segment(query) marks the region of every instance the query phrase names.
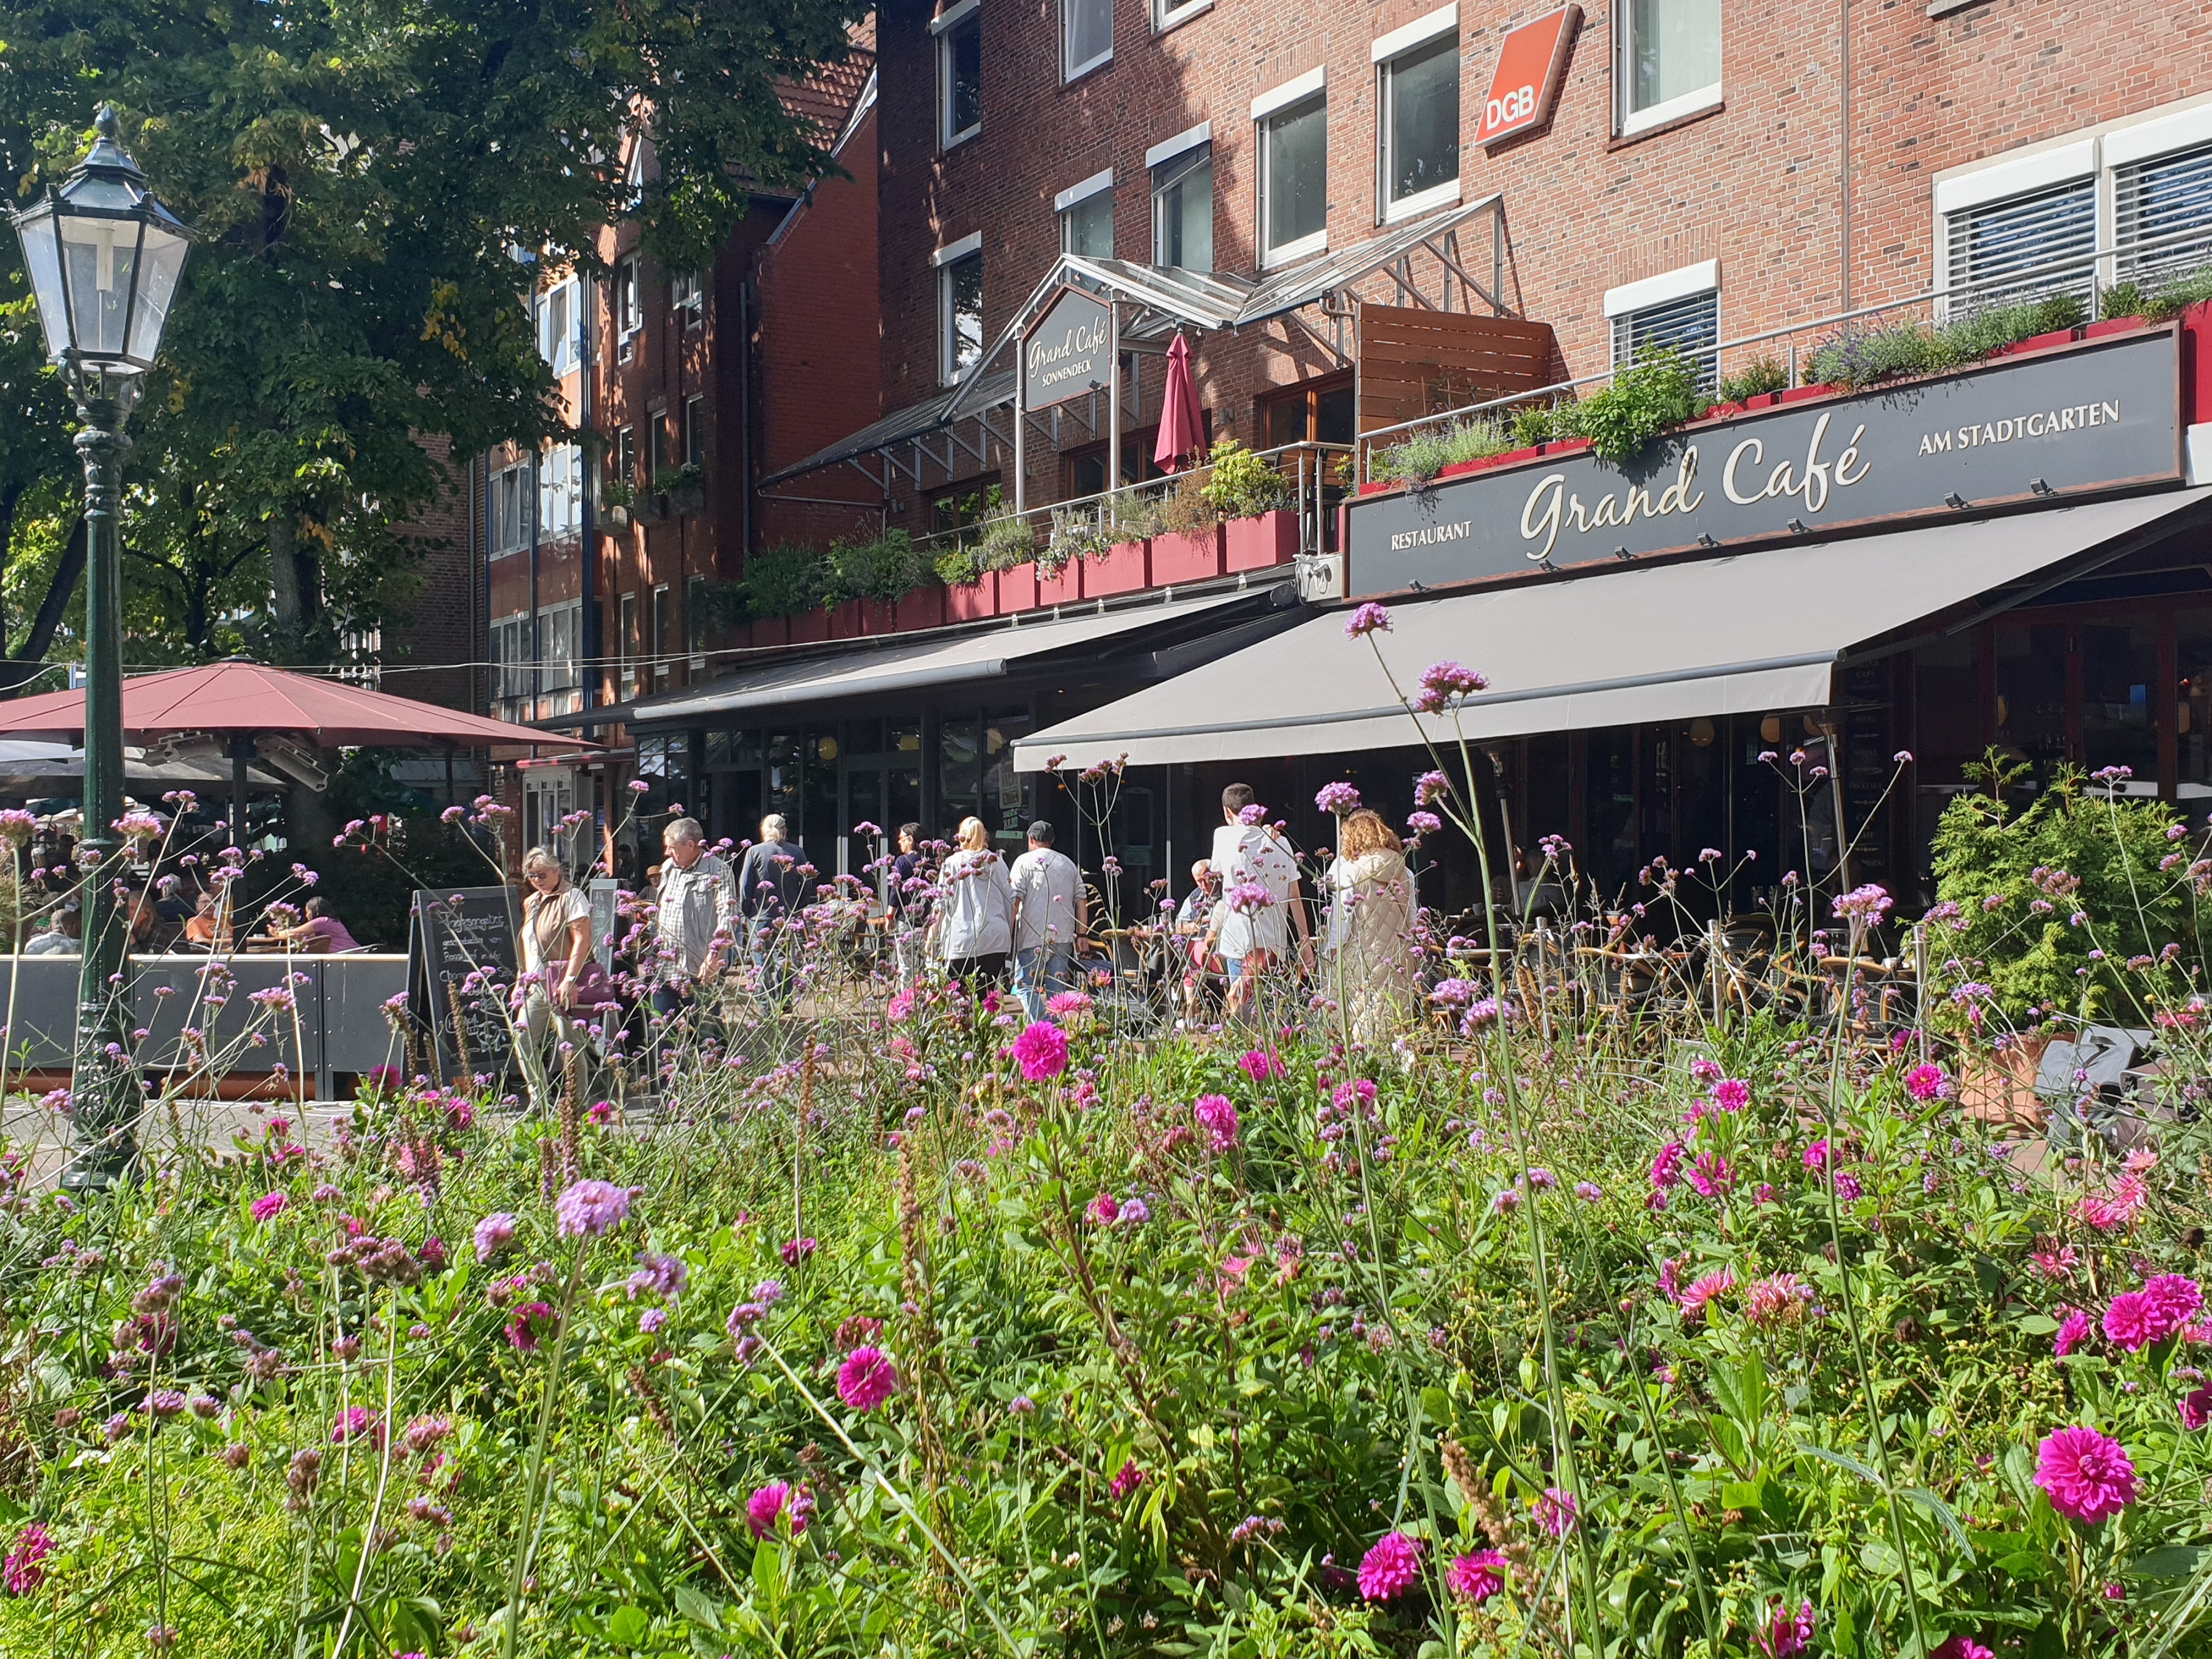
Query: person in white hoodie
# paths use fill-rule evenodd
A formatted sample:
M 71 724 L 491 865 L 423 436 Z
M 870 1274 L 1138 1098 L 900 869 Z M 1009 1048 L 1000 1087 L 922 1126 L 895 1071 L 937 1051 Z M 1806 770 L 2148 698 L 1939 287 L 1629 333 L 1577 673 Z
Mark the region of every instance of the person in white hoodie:
M 931 924 L 933 953 L 944 963 L 947 976 L 971 985 L 1003 981 L 1012 944 L 1013 892 L 1006 864 L 989 846 L 988 830 L 980 819 L 971 817 L 962 821 L 957 836 L 958 849 L 945 859 L 937 884 L 942 894 Z
M 1230 980 L 1225 1011 L 1233 1021 L 1251 1005 L 1262 978 L 1287 962 L 1291 931 L 1297 933 L 1299 965 L 1309 975 L 1314 968 L 1314 948 L 1296 860 L 1265 821 L 1250 786 L 1234 782 L 1223 791 L 1224 825 L 1216 831 L 1210 863 L 1223 880 L 1223 896 L 1208 924 L 1207 948 L 1223 957 Z
M 1028 851 L 1014 860 L 1010 874 L 1015 904 L 1013 923 L 1016 987 L 1030 1021 L 1046 1018 L 1048 999 L 1054 994 L 1073 988 L 1073 959 L 1076 940 L 1086 920 L 1087 903 L 1078 866 L 1054 847 L 1055 830 L 1049 822 L 1040 818 L 1028 827 Z

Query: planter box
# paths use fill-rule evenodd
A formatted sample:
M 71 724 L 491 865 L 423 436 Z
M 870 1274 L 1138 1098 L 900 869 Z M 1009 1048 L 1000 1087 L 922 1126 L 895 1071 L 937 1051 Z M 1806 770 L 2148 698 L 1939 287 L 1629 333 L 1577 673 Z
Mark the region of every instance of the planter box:
M 666 497 L 657 493 L 648 493 L 638 496 L 630 512 L 634 521 L 641 527 L 661 522 L 667 515 Z
M 1222 574 L 1224 568 L 1224 538 L 1219 526 L 1208 531 L 1194 534 L 1178 532 L 1154 537 L 1150 544 L 1150 573 L 1152 584 L 1163 586 L 1202 580 Z
M 1538 447 L 1540 454 L 1547 457 L 1589 453 L 1593 447 L 1592 441 L 1586 439 L 1551 440 Z
M 997 614 L 1002 615 L 1035 608 L 1038 603 L 1038 575 L 1034 560 L 997 573 Z
M 1787 404 L 1814 398 L 1836 395 L 1838 388 L 1821 384 L 1804 386 L 1787 390 L 1775 395 L 1776 404 Z
M 942 626 L 946 618 L 947 588 L 933 583 L 912 590 L 895 602 L 893 626 L 896 630 L 903 631 Z
M 1299 549 L 1297 515 L 1290 510 L 1277 510 L 1250 518 L 1229 520 L 1224 526 L 1227 570 L 1233 572 L 1270 568 L 1291 562 Z
M 787 619 L 789 641 L 793 644 L 823 642 L 830 638 L 830 612 L 823 610 L 815 610 Z
M 706 493 L 703 484 L 670 491 L 667 496 L 670 510 L 677 514 L 694 515 L 705 512 Z
M 2089 324 L 2083 331 L 2083 339 L 2087 340 L 2105 337 L 2115 334 L 2137 331 L 2148 326 L 2146 319 L 2138 316 L 2106 319 Z
M 2035 1089 L 2041 1057 L 2049 1040 L 2039 1036 L 2017 1040 L 1998 1053 L 1970 1052 L 1965 1057 L 1960 1082 L 1960 1104 L 1968 1115 L 1994 1126 L 2025 1128 L 2040 1133 L 2045 1123 L 2045 1109 Z
M 999 606 L 998 594 L 1000 573 L 985 572 L 975 583 L 950 586 L 943 589 L 945 613 L 948 620 L 955 622 L 985 619 L 997 614 Z
M 1057 574 L 1047 575 L 1040 572 L 1036 580 L 1036 603 L 1041 605 L 1056 605 L 1074 603 L 1082 598 L 1083 560 L 1072 558 Z
M 750 643 L 755 648 L 782 646 L 790 642 L 789 618 L 757 619 L 750 624 Z
M 1139 591 L 1150 585 L 1147 544 L 1140 541 L 1116 544 L 1104 556 L 1084 562 L 1081 569 L 1081 595 L 1086 599 Z
M 609 531 L 620 532 L 629 530 L 633 521 L 632 509 L 628 504 L 605 506 L 601 510 L 602 525 Z

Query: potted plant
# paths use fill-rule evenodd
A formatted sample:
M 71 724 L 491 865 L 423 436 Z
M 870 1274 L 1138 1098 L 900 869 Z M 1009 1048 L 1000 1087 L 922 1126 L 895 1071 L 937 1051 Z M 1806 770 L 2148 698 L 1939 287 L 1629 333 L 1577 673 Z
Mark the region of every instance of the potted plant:
M 1002 512 L 991 514 L 982 522 L 977 538 L 977 554 L 982 568 L 996 575 L 996 613 L 1033 608 L 1036 604 L 1036 568 L 1033 559 L 1036 541 L 1036 532 L 1026 518 Z
M 610 478 L 603 482 L 600 491 L 600 506 L 605 523 L 608 528 L 617 531 L 627 530 L 633 521 L 631 507 L 636 493 L 628 479 Z
M 696 463 L 688 463 L 662 475 L 659 481 L 668 497 L 671 510 L 678 514 L 690 515 L 703 512 L 705 506 L 705 477 L 703 468 Z
M 1225 565 L 1230 571 L 1257 569 L 1290 562 L 1297 553 L 1297 527 L 1286 483 L 1274 466 L 1231 438 L 1218 440 L 1209 459 L 1210 476 L 1201 489 L 1206 499 L 1224 521 Z
M 1203 494 L 1207 473 L 1202 468 L 1185 474 L 1170 490 L 1152 503 L 1152 521 L 1149 527 L 1149 577 L 1152 583 L 1164 585 L 1200 581 L 1220 575 L 1224 568 L 1224 538 L 1219 515 Z

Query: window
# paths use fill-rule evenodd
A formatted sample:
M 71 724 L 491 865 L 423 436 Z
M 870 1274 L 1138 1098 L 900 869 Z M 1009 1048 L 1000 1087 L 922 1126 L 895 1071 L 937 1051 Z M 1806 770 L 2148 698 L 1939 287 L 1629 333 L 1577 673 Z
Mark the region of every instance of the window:
M 1949 313 L 1956 315 L 2063 289 L 2088 297 L 2092 277 L 2090 258 L 2097 246 L 2095 181 L 2093 175 L 2027 193 L 1982 204 L 1948 216 L 1945 229 Z
M 1153 215 L 1154 262 L 1163 266 L 1207 272 L 1212 270 L 1213 194 L 1210 140 L 1201 140 L 1151 164 Z
M 1210 9 L 1214 0 L 1152 0 L 1153 26 L 1156 30 L 1164 30 Z
M 544 450 L 539 465 L 538 501 L 540 534 L 555 538 L 579 532 L 581 523 L 583 450 L 580 445 L 554 445 Z
M 1382 216 L 1395 219 L 1459 200 L 1459 109 L 1460 70 L 1456 28 L 1380 62 Z
M 1113 54 L 1113 0 L 1060 0 L 1063 81 L 1071 81 L 1110 59 Z
M 634 490 L 638 485 L 636 446 L 635 428 L 625 424 L 615 431 L 611 452 L 611 476 L 614 481 Z
M 1261 449 L 1271 449 L 1290 444 L 1309 442 L 1349 446 L 1354 439 L 1354 388 L 1349 377 L 1334 377 L 1303 385 L 1260 400 L 1257 410 Z
M 1622 0 L 1618 46 L 1620 60 L 1617 79 L 1623 90 L 1619 128 L 1624 135 L 1651 128 L 1720 101 L 1722 68 L 1720 0 Z
M 665 584 L 654 586 L 651 597 L 651 651 L 655 689 L 665 689 L 668 682 L 671 665 L 669 659 L 673 643 L 671 623 L 671 588 Z
M 526 516 L 529 500 L 527 463 L 513 465 L 491 474 L 488 483 L 486 506 L 486 541 L 489 552 L 493 556 L 512 553 L 527 545 L 530 528 Z
M 1710 392 L 1717 387 L 1719 331 L 1717 304 L 1718 262 L 1707 261 L 1607 291 L 1602 309 L 1611 325 L 1613 363 L 1616 368 L 1665 351 L 1674 351 L 1697 367 L 1699 388 Z
M 1260 249 L 1262 267 L 1278 264 L 1325 250 L 1327 242 L 1327 102 L 1318 70 L 1255 102 L 1254 113 L 1258 125 Z
M 618 605 L 618 648 L 620 696 L 625 701 L 635 698 L 638 691 L 637 659 L 640 653 L 638 633 L 639 621 L 637 595 L 632 591 L 620 595 Z
M 939 252 L 936 257 L 938 266 L 940 381 L 951 385 L 980 357 L 983 341 L 982 259 L 979 233 Z
M 1111 258 L 1114 255 L 1113 220 L 1113 170 L 1109 168 L 1062 192 L 1054 200 L 1060 223 L 1062 252 L 1096 258 Z
M 686 398 L 682 414 L 682 440 L 684 465 L 703 468 L 706 459 L 706 441 L 703 395 L 694 395 Z
M 2212 258 L 2212 143 L 2113 167 L 2114 246 L 2118 250 L 2118 279 L 2147 283 L 2192 270 Z
M 675 274 L 671 279 L 671 306 L 673 312 L 684 314 L 686 329 L 701 327 L 703 320 L 703 282 L 698 273 Z
M 574 372 L 579 364 L 579 321 L 577 307 L 578 285 L 573 278 L 554 285 L 541 295 L 538 318 L 540 352 L 557 378 Z
M 618 360 L 626 363 L 635 356 L 636 337 L 641 331 L 643 319 L 639 258 L 634 254 L 620 258 L 615 268 L 612 309 L 617 338 Z
M 684 603 L 684 620 L 686 648 L 691 659 L 690 666 L 696 671 L 704 667 L 704 642 L 708 622 L 708 580 L 704 575 L 696 574 L 687 577 Z
M 981 117 L 981 48 L 980 11 L 977 0 L 962 0 L 932 23 L 937 43 L 940 145 L 947 149 L 971 137 L 980 130 Z

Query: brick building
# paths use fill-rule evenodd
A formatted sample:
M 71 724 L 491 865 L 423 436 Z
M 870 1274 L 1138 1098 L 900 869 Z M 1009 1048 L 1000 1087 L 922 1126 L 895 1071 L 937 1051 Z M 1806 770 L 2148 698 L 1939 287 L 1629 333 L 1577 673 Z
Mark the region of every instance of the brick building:
M 1616 367 L 1662 345 L 1683 354 L 1710 384 L 1807 386 L 1816 349 L 1844 335 L 1950 322 L 2021 298 L 2153 288 L 2212 259 L 2212 96 L 2191 91 L 2212 28 L 2201 9 L 2150 5 L 2106 12 L 1996 0 L 1808 9 L 1692 0 L 1468 14 L 1413 0 L 1370 8 L 1262 8 L 1246 0 L 963 0 L 887 5 L 877 17 L 875 229 L 881 349 L 878 407 L 804 454 L 756 450 L 750 550 L 771 516 L 851 500 L 935 556 L 973 546 L 978 514 L 1024 509 L 1042 553 L 1073 532 L 1084 557 L 1002 562 L 958 585 L 738 625 L 713 641 L 712 674 L 622 703 L 660 793 L 709 808 L 717 834 L 744 835 L 760 805 L 783 806 L 823 865 L 851 863 L 850 825 L 915 817 L 939 833 L 973 811 L 1011 842 L 1027 814 L 1075 809 L 1035 771 L 1059 734 L 1136 732 L 1158 760 L 1133 763 L 1109 829 L 1129 868 L 1171 877 L 1230 769 L 1255 774 L 1270 800 L 1303 801 L 1345 751 L 1232 720 L 1211 750 L 1152 741 L 1165 725 L 1220 714 L 1221 682 L 1175 678 L 1212 655 L 1297 678 L 1296 664 L 1249 656 L 1308 607 L 1356 594 L 1543 584 L 1553 570 L 1443 560 L 1397 586 L 1387 545 L 1363 568 L 1362 526 L 1398 521 L 1372 479 L 1375 452 L 1455 407 L 1558 402 L 1599 391 Z M 1831 679 L 1749 685 L 1662 664 L 1652 682 L 1713 690 L 1602 698 L 1602 720 L 1561 701 L 1488 733 L 1483 753 L 1517 845 L 1554 830 L 1600 847 L 1608 884 L 1653 858 L 1753 846 L 1796 810 L 1756 759 L 1780 732 L 1853 781 L 1813 873 L 1856 866 L 1909 887 L 1929 820 L 1982 741 L 2008 742 L 2042 763 L 2132 754 L 2139 786 L 2184 795 L 2212 784 L 2203 768 L 2195 607 L 2185 598 L 2192 532 L 2176 523 L 2094 581 L 2059 580 L 2111 553 L 2086 545 L 1918 610 L 1829 651 Z M 1203 538 L 1121 528 L 1109 483 L 1151 490 L 1168 342 L 1187 337 L 1207 432 L 1273 454 L 1289 484 L 1287 510 Z M 2187 330 L 2175 338 L 2173 453 L 2069 473 L 2059 460 L 1989 493 L 1938 492 L 1990 512 L 2184 484 L 2196 371 Z M 1024 353 L 1079 313 L 1110 339 L 1079 390 L 1031 386 Z M 1810 509 L 1783 524 L 1619 551 L 1626 561 L 1758 550 L 1840 522 Z M 829 351 L 863 337 L 858 292 L 793 290 L 792 326 Z M 2032 378 L 1957 384 L 2037 386 L 2123 361 L 2117 349 L 2069 338 Z M 1380 759 L 1371 794 L 1403 810 L 1419 751 Z M 1932 508 L 1906 489 L 1849 528 L 1895 531 Z M 1890 749 L 1939 734 L 1920 773 L 1884 794 Z M 1936 616 L 1980 618 L 1931 656 L 1901 642 Z M 1628 587 L 1575 587 L 1597 618 Z M 1461 611 L 1468 659 L 1487 624 Z M 1546 615 L 1571 640 L 1575 610 Z

